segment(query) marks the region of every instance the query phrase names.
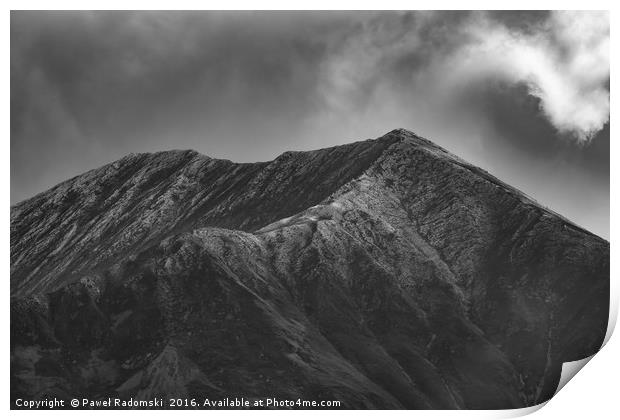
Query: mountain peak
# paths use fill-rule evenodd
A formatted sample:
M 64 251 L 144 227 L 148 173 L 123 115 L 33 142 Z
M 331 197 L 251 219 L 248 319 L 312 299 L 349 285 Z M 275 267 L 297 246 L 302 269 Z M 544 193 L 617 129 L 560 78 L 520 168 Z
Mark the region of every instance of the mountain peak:
M 599 348 L 606 333 L 609 298 L 609 244 L 544 209 L 513 188 L 410 131 L 398 128 L 379 138 L 307 152 L 286 152 L 272 161 L 244 164 L 209 158 L 192 150 L 130 155 L 65 182 L 11 208 L 11 349 L 13 397 L 28 398 L 45 394 L 95 395 L 166 396 L 177 398 L 274 395 L 282 399 L 337 399 L 347 408 L 516 408 L 540 403 L 554 394 L 563 362 L 589 356 Z M 166 364 L 176 368 L 162 373 Z
M 415 133 L 414 132 L 404 128 L 396 128 L 387 133 L 384 137 L 387 136 L 391 135 L 396 136 L 401 136 L 409 138 L 413 137 L 415 138 L 419 138 L 419 136 Z

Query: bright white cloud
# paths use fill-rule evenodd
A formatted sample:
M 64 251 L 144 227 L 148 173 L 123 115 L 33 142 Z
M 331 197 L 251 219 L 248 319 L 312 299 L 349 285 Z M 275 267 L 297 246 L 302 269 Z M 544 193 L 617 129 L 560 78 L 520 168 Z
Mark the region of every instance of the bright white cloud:
M 452 86 L 470 83 L 474 79 L 494 78 L 511 83 L 526 83 L 530 93 L 541 100 L 541 110 L 559 132 L 572 134 L 578 142 L 585 143 L 602 128 L 609 118 L 609 93 L 607 85 L 609 77 L 609 20 L 607 12 L 572 12 L 564 11 L 552 13 L 550 18 L 530 34 L 511 31 L 505 26 L 479 15 L 473 19 L 463 29 L 469 40 L 458 52 L 435 64 L 444 70 L 440 73 L 449 79 Z
M 609 120 L 609 17 L 607 12 L 558 11 L 551 13 L 548 19 L 530 27 L 528 31 L 514 30 L 481 12 L 449 25 L 441 24 L 442 15 L 438 13 L 418 13 L 415 22 L 404 24 L 394 22 L 379 24 L 371 20 L 366 22 L 363 29 L 346 39 L 332 51 L 323 66 L 319 89 L 327 105 L 326 113 L 344 111 L 377 101 L 378 92 L 383 92 L 383 98 L 402 94 L 405 86 L 394 81 L 391 73 L 402 59 L 415 56 L 419 58 L 416 68 L 409 69 L 413 77 L 408 92 L 430 107 L 429 102 L 450 104 L 465 90 L 485 85 L 494 80 L 510 84 L 526 84 L 530 94 L 540 99 L 541 111 L 559 133 L 571 135 L 578 143 L 587 143 Z M 436 112 L 442 114 L 442 104 Z

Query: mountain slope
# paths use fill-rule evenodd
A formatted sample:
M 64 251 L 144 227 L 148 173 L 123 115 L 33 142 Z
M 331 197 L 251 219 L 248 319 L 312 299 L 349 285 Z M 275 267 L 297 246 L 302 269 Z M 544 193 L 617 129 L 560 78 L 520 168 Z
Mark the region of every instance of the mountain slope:
M 543 208 L 514 189 L 407 130 L 395 130 L 378 139 L 310 152 L 287 152 L 270 163 L 236 164 L 185 151 L 134 155 L 72 179 L 11 209 L 11 307 L 12 393 L 16 395 L 161 396 L 340 399 L 344 408 L 511 408 L 535 404 L 553 396 L 563 362 L 586 357 L 599 349 L 606 331 L 609 299 L 609 244 Z

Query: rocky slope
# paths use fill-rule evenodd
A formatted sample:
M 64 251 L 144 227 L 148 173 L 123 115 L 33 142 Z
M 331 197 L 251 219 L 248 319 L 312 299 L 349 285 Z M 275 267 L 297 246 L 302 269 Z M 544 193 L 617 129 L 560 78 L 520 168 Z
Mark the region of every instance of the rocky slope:
M 11 208 L 11 398 L 48 396 L 218 398 L 226 397 L 340 400 L 343 408 L 512 408 L 538 404 L 554 395 L 563 362 L 589 356 L 599 349 L 606 331 L 609 300 L 609 244 L 536 204 L 518 191 L 415 134 L 400 129 L 373 140 L 309 152 L 286 152 L 270 163 L 238 164 L 186 151 L 132 155 L 72 179 Z

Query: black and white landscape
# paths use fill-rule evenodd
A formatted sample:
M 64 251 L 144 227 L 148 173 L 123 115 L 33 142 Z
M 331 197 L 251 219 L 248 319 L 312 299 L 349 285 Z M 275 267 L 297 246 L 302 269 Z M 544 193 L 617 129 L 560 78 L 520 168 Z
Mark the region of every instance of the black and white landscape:
M 609 77 L 607 16 L 583 12 L 473 12 L 339 13 L 331 12 L 194 13 L 13 12 L 11 16 L 11 200 L 11 402 L 83 399 L 95 400 L 260 399 L 338 401 L 343 409 L 505 409 L 532 406 L 552 398 L 564 363 L 594 355 L 604 342 L 609 314 L 609 269 L 608 214 L 609 158 Z M 406 128 L 377 129 L 396 122 L 407 123 Z M 583 39 L 566 29 L 580 26 Z M 505 55 L 498 57 L 492 47 L 498 43 Z M 433 78 L 453 74 L 444 84 Z

